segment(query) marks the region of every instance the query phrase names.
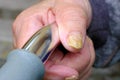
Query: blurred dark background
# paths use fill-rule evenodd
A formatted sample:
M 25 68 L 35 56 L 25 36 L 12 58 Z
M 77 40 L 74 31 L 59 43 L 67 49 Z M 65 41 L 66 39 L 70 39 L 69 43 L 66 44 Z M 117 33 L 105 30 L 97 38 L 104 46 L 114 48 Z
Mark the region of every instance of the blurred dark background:
M 0 65 L 1 67 L 4 63 L 6 59 L 6 55 L 9 54 L 7 53 L 13 49 L 12 38 L 12 24 L 18 14 L 25 9 L 34 4 L 40 1 L 41 0 L 0 0 Z M 89 80 L 120 80 L 120 63 L 118 64 L 117 64 L 111 67 L 103 69 L 94 69 L 93 67 L 91 78 L 90 76 Z

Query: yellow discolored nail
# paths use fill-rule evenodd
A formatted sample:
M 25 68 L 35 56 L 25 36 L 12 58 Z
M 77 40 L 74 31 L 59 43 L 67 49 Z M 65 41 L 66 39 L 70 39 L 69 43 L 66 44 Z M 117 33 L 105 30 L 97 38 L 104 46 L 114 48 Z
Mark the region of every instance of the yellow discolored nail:
M 75 33 L 70 35 L 69 36 L 67 42 L 70 47 L 77 49 L 81 49 L 83 44 L 82 38 L 80 34 Z
M 71 76 L 66 78 L 64 79 L 66 80 L 79 80 L 77 76 Z

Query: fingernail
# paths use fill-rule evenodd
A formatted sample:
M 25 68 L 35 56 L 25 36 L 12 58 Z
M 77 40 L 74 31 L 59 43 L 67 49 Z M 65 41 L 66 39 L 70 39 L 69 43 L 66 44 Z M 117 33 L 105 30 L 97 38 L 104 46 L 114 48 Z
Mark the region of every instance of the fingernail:
M 65 80 L 78 80 L 78 77 L 76 76 L 72 76 L 65 78 Z
M 77 49 L 81 49 L 83 44 L 82 37 L 79 33 L 71 33 L 68 37 L 68 41 L 67 42 L 70 47 Z

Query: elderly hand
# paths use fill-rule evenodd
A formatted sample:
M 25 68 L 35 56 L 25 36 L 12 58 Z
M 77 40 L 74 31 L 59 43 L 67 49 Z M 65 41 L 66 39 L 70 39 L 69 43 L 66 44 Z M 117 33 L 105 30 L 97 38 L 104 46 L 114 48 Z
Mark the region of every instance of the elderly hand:
M 89 3 L 89 0 L 44 0 L 40 2 L 40 3 L 33 6 L 22 12 L 16 19 L 13 25 L 14 43 L 15 48 L 21 48 L 30 37 L 38 30 L 44 26 L 50 24 L 54 22 L 56 22 L 57 23 L 52 26 L 53 40 L 53 44 L 51 45 L 59 45 L 55 50 L 48 60 L 45 64 L 46 73 L 45 74 L 44 79 L 47 80 L 78 80 L 76 79 L 84 80 L 89 76 L 94 60 L 94 51 L 93 46 L 91 41 L 86 35 L 86 31 L 88 27 L 91 20 L 91 7 Z M 64 46 L 65 49 L 63 49 Z M 62 44 L 62 48 L 61 47 Z

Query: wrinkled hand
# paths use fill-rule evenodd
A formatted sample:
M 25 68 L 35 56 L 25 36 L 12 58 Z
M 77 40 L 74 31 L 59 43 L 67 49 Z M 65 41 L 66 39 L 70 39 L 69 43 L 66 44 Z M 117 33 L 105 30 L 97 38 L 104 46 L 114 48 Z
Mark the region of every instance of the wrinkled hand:
M 44 26 L 50 24 L 54 22 L 56 22 L 56 24 L 53 24 L 52 28 L 53 38 L 52 45 L 59 45 L 55 50 L 48 60 L 45 64 L 46 73 L 45 74 L 44 79 L 47 80 L 65 80 L 63 79 L 70 80 L 76 80 L 78 77 L 80 80 L 84 80 L 89 76 L 94 60 L 94 51 L 93 47 L 92 42 L 86 35 L 86 31 L 88 27 L 91 20 L 91 8 L 89 2 L 89 0 L 43 0 L 38 4 L 31 7 L 21 13 L 16 19 L 13 25 L 14 44 L 15 48 L 21 48 L 30 37 L 38 30 Z M 63 45 L 65 49 L 61 48 L 61 44 Z

